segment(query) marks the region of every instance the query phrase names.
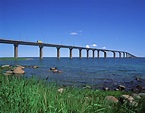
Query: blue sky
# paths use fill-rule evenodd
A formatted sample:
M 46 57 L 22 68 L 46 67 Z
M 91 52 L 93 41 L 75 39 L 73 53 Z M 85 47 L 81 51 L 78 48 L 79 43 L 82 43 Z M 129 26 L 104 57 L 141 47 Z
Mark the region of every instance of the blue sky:
M 0 38 L 7 39 L 17 40 L 32 41 L 36 42 L 37 40 L 41 40 L 46 43 L 60 44 L 69 45 L 81 46 L 85 47 L 87 45 L 91 47 L 98 48 L 102 48 L 127 51 L 137 56 L 145 56 L 144 47 L 145 49 L 145 0 L 0 0 Z M 39 52 L 38 47 L 28 46 L 19 46 L 19 56 L 39 56 Z M 13 45 L 0 44 L 0 57 L 13 56 Z M 56 48 L 44 48 L 44 57 L 52 56 L 56 56 Z M 69 49 L 61 49 L 61 56 L 69 56 Z M 73 50 L 73 56 L 78 56 L 78 50 Z M 86 56 L 86 51 L 83 51 L 83 56 Z M 107 54 L 111 57 L 112 52 Z M 92 46 L 93 44 L 98 46 Z

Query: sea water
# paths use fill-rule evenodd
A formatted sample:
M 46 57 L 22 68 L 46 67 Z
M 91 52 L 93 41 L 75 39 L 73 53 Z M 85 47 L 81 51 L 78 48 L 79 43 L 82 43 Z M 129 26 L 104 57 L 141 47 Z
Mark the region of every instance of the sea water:
M 41 78 L 42 79 L 46 80 L 46 77 L 48 82 L 55 82 L 55 83 L 67 86 L 73 86 L 82 87 L 86 85 L 90 85 L 94 88 L 99 88 L 108 87 L 113 89 L 119 85 L 125 85 L 128 89 L 137 86 L 135 85 L 140 85 L 144 87 L 145 87 L 145 58 L 93 58 L 81 58 L 83 59 L 77 58 L 71 58 L 73 59 L 67 58 L 59 58 L 61 59 L 53 58 L 44 58 L 41 60 L 38 58 L 31 58 L 34 60 L 10 60 L 0 61 L 0 65 L 8 64 L 13 65 L 33 66 L 35 65 L 40 67 L 36 69 L 30 68 L 28 67 L 24 69 L 26 73 L 25 73 L 24 77 L 36 76 Z M 54 73 L 49 69 L 52 67 L 57 67 L 58 70 L 62 71 L 62 73 Z M 136 78 L 141 78 L 142 81 L 137 81 Z

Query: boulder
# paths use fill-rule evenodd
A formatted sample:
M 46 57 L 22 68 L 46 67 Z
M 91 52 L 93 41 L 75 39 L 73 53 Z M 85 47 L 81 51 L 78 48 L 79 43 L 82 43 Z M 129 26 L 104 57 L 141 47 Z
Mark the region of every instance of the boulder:
M 33 66 L 34 69 L 39 68 L 38 66 Z
M 13 71 L 6 71 L 6 74 L 13 74 Z
M 57 90 L 58 92 L 62 93 L 64 90 L 65 89 L 61 88 Z
M 92 89 L 92 87 L 90 85 L 86 85 L 82 88 L 87 89 Z
M 8 67 L 10 67 L 10 65 L 2 65 L 1 67 L 3 68 Z
M 108 87 L 104 87 L 103 90 L 105 91 L 109 91 L 110 89 Z
M 141 99 L 141 96 L 138 94 L 133 93 L 132 96 L 134 99 Z
M 144 97 L 145 97 L 145 93 L 139 93 L 139 96 Z
M 57 70 L 53 70 L 53 73 L 62 73 L 62 71 Z
M 26 67 L 19 65 L 16 66 L 19 67 L 23 69 Z
M 127 102 L 125 103 L 132 102 L 133 102 L 134 98 L 132 96 L 128 95 L 122 95 L 120 98 L 120 100 L 122 103 Z
M 25 72 L 22 68 L 18 67 L 16 67 L 13 72 L 15 74 L 24 74 Z
M 116 97 L 112 96 L 107 96 L 106 95 L 105 100 L 107 100 L 114 103 L 118 103 L 118 99 Z
M 13 73 L 13 71 L 7 71 L 3 74 L 7 76 L 9 75 L 12 75 Z
M 122 85 L 120 85 L 119 84 L 118 89 L 122 91 L 123 89 L 124 91 L 126 87 Z
M 51 70 L 57 70 L 57 67 L 53 67 L 51 68 L 49 69 Z
M 53 70 L 53 73 L 58 73 L 58 70 L 54 69 L 56 70 Z
M 139 77 L 134 78 L 138 81 L 141 81 L 141 78 Z

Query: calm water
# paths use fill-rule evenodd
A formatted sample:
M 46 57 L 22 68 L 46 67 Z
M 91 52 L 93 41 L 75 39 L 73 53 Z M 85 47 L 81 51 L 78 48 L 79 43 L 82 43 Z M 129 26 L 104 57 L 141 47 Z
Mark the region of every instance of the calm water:
M 0 61 L 0 65 L 6 64 L 17 65 L 24 65 L 29 66 L 36 65 L 40 67 L 38 69 L 26 68 L 25 69 L 26 73 L 25 76 L 31 76 L 33 75 L 38 76 L 44 79 L 48 76 L 48 81 L 52 81 L 57 83 L 60 84 L 73 86 L 77 86 L 81 87 L 87 84 L 87 85 L 91 85 L 93 88 L 97 88 L 108 87 L 114 88 L 121 84 L 127 86 L 128 89 L 132 87 L 134 87 L 139 84 L 145 87 L 145 58 L 114 58 L 106 58 L 94 59 L 88 58 L 90 59 L 84 58 L 81 59 L 77 58 L 70 59 L 68 58 L 59 58 L 61 59 L 53 58 L 44 58 L 43 60 L 39 60 L 39 58 L 33 58 L 33 60 L 25 60 L 15 61 L 11 60 L 5 61 Z M 57 67 L 59 71 L 60 70 L 63 72 L 60 74 L 52 73 L 52 71 L 50 71 L 50 67 Z M 139 77 L 143 79 L 143 80 L 144 81 L 138 82 L 134 79 L 137 77 Z

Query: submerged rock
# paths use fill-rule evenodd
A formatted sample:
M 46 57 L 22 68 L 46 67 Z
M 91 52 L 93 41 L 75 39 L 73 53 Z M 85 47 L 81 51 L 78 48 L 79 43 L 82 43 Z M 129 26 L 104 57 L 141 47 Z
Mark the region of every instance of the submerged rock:
M 33 66 L 34 69 L 39 68 L 38 66 Z
M 53 67 L 51 68 L 49 69 L 51 70 L 57 70 L 57 67 Z
M 62 71 L 57 70 L 53 70 L 53 73 L 62 73 Z

